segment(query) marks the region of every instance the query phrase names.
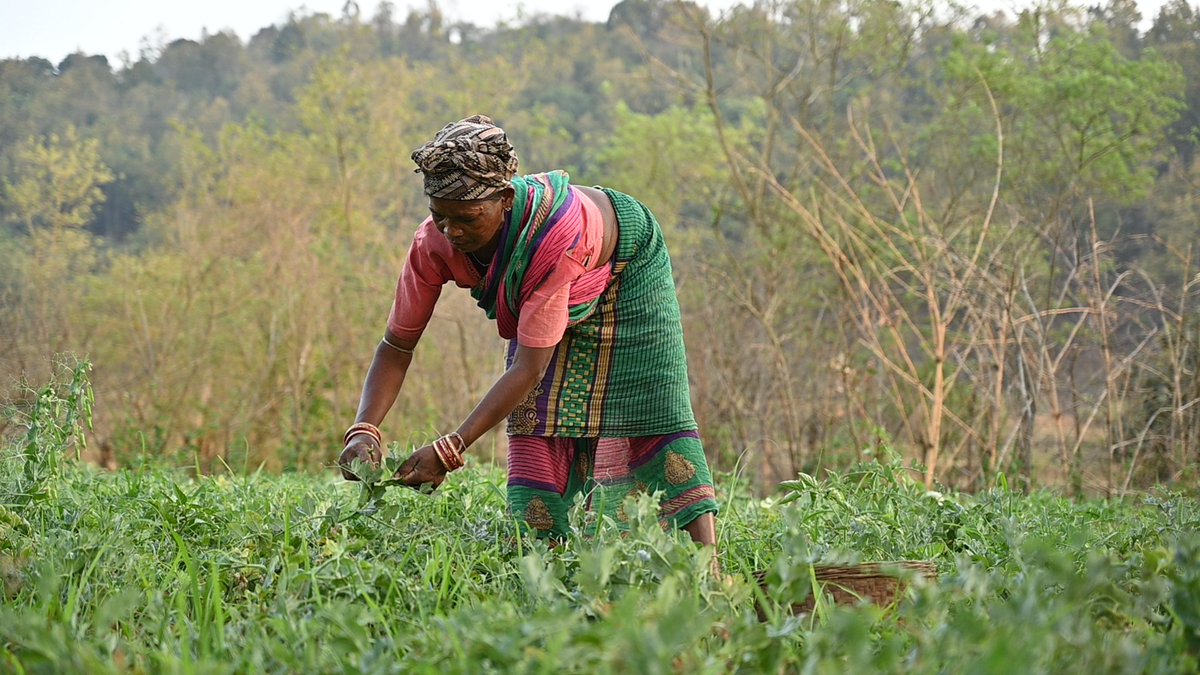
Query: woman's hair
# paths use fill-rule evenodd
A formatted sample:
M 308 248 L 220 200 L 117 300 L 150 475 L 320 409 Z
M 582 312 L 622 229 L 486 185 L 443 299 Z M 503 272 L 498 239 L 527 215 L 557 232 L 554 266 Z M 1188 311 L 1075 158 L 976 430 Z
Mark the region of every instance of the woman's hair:
M 494 124 L 488 116 L 474 115 L 442 128 L 433 139 L 413 152 L 411 157 L 417 165 L 416 171 L 424 174 L 424 192 L 431 197 L 455 200 L 470 200 L 487 198 L 509 186 L 509 182 L 517 173 L 518 157 L 504 130 Z

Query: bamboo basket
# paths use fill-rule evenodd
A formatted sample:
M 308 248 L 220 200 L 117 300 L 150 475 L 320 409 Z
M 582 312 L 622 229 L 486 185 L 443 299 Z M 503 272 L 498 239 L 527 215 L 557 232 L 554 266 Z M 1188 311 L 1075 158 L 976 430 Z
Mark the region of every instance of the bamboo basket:
M 836 605 L 853 605 L 866 601 L 881 607 L 892 607 L 907 587 L 908 579 L 915 577 L 932 581 L 937 579 L 937 570 L 933 563 L 921 561 L 893 561 L 842 566 L 830 565 L 814 565 L 813 571 L 822 593 L 830 597 Z M 810 613 L 815 605 L 815 597 L 811 595 L 801 603 L 794 604 L 791 609 L 794 614 Z M 759 584 L 766 591 L 765 581 L 766 573 L 760 572 L 755 575 Z M 761 606 L 759 612 L 760 618 L 765 619 Z

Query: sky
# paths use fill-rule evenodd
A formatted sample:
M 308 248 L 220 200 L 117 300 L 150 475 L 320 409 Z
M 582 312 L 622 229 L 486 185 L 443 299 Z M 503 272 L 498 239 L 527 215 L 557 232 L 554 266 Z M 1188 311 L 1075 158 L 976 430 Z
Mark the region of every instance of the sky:
M 56 63 L 77 50 L 107 56 L 114 67 L 121 63 L 119 56 L 123 50 L 136 61 L 141 44 L 168 43 L 178 38 L 199 39 L 205 28 L 210 35 L 229 28 L 245 42 L 263 27 L 285 22 L 289 12 L 341 15 L 345 0 L 0 0 L 0 58 L 40 56 Z M 614 0 L 437 0 L 438 7 L 452 20 L 467 20 L 485 27 L 537 13 L 576 15 L 595 21 L 606 20 Z M 426 8 L 426 0 L 393 0 L 397 20 L 402 20 L 411 6 Z M 374 16 L 379 0 L 357 0 L 363 18 Z M 713 0 L 703 3 L 718 10 L 735 4 L 735 0 Z
M 341 14 L 344 0 L 0 0 L 0 58 L 40 56 L 56 64 L 73 51 L 106 55 L 114 68 L 122 65 L 122 52 L 136 62 L 141 47 L 163 45 L 179 38 L 198 40 L 206 29 L 209 34 L 231 29 L 244 43 L 261 28 L 285 22 L 289 12 Z M 488 28 L 500 21 L 513 21 L 523 16 L 544 13 L 578 15 L 593 21 L 605 21 L 614 0 L 438 0 L 438 5 L 450 20 L 466 20 Z M 1007 10 L 1030 2 L 1023 0 L 981 0 L 975 4 Z M 393 0 L 396 18 L 402 19 L 410 6 L 426 7 L 425 0 Z M 1138 0 L 1145 20 L 1150 21 L 1164 0 Z M 358 0 L 361 15 L 368 18 L 375 13 L 379 0 Z M 717 12 L 736 4 L 738 0 L 700 0 Z M 1072 0 L 1072 4 L 1100 4 L 1106 0 Z

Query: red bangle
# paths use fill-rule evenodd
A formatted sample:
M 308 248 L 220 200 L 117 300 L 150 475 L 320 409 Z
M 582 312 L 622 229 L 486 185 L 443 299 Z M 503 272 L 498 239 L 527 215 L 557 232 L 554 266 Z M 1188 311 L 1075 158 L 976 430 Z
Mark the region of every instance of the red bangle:
M 448 463 L 448 470 L 452 471 L 461 468 L 464 463 L 461 457 L 450 445 L 443 436 L 438 442 L 442 454 Z
M 455 433 L 449 435 L 443 436 L 435 440 L 432 445 L 435 452 L 443 466 L 448 471 L 453 471 L 465 466 L 465 460 L 464 456 L 465 446 L 460 435 Z M 451 438 L 458 438 L 459 442 L 456 448 Z
M 354 435 L 367 434 L 373 437 L 380 446 L 382 446 L 382 436 L 380 430 L 375 425 L 364 422 L 359 422 L 350 426 L 345 433 L 343 439 L 343 443 L 345 446 Z
M 452 460 L 448 458 L 438 442 L 436 440 L 433 445 L 434 451 L 443 467 L 447 472 L 452 471 L 453 464 Z
M 466 445 L 462 438 L 457 432 L 453 432 L 445 437 L 447 446 L 452 448 L 458 464 L 458 468 L 465 466 L 466 461 L 465 455 Z M 457 438 L 458 440 L 457 447 L 455 447 L 451 440 Z
M 344 446 L 348 445 L 356 436 L 367 436 L 375 442 L 377 446 L 382 447 L 382 443 L 371 433 L 365 430 L 359 430 L 350 433 L 344 440 Z

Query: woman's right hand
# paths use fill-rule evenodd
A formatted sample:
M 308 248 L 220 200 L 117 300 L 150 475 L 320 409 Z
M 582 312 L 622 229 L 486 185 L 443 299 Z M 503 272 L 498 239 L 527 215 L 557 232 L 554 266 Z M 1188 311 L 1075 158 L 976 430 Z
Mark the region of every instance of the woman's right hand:
M 351 467 L 356 459 L 369 464 L 378 469 L 382 460 L 382 450 L 379 444 L 369 434 L 359 434 L 352 437 L 342 452 L 339 458 L 339 466 L 344 479 L 350 481 L 359 481 L 360 477 L 352 472 Z

